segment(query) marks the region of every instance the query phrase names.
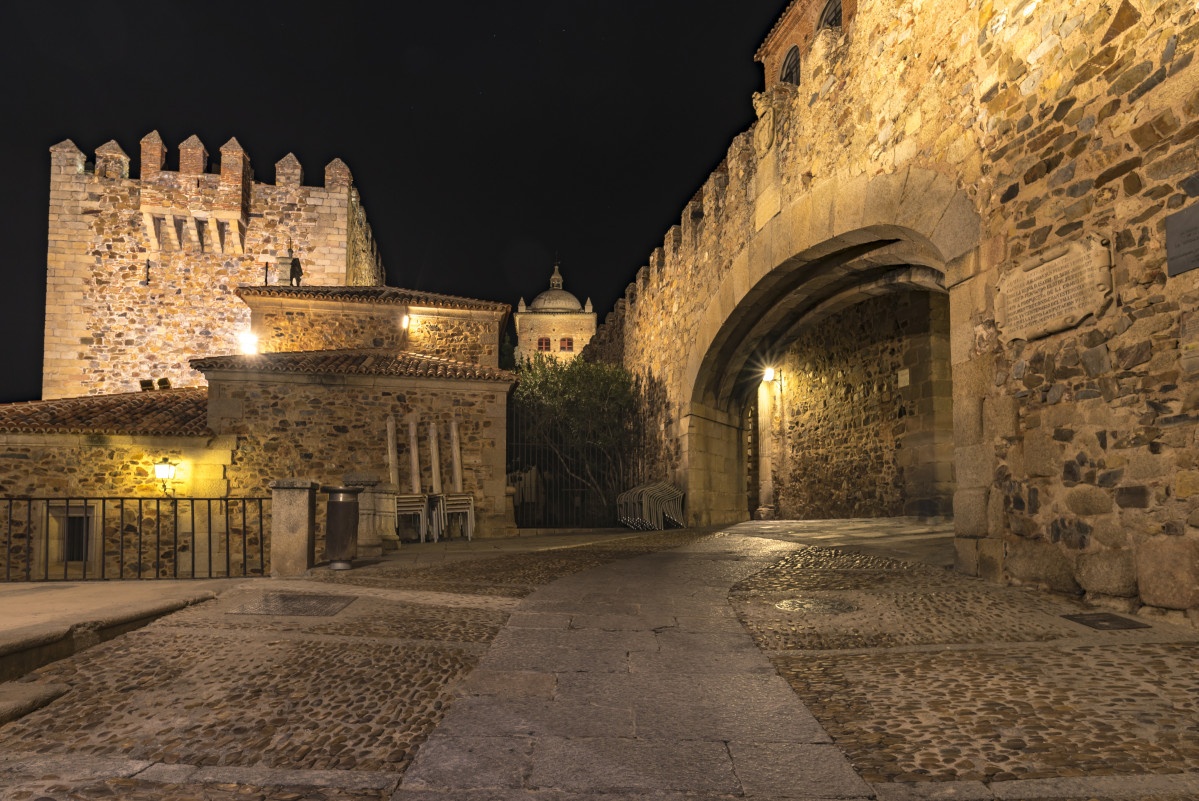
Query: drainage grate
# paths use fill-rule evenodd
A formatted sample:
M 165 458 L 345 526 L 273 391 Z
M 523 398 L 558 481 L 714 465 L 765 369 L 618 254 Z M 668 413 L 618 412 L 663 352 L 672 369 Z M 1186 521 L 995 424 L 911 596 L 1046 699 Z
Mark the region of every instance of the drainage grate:
M 776 608 L 785 611 L 800 612 L 808 614 L 841 614 L 856 611 L 858 607 L 845 601 L 828 599 L 788 599 L 775 604 Z
M 291 616 L 334 616 L 355 600 L 356 596 L 294 593 L 268 592 L 262 596 L 228 613 L 231 614 Z
M 1099 630 L 1122 630 L 1150 628 L 1150 624 L 1126 618 L 1110 613 L 1083 613 L 1085 614 L 1063 615 L 1065 619 Z

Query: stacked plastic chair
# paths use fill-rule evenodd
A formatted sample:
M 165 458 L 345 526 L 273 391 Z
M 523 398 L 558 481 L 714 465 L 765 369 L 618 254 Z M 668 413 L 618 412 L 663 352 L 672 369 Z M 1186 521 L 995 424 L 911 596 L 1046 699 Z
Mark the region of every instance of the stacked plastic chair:
M 679 488 L 668 482 L 659 481 L 640 485 L 620 494 L 617 499 L 617 511 L 618 519 L 621 524 L 637 530 L 662 530 L 671 525 L 675 527 L 683 527 L 683 502 L 684 494 Z

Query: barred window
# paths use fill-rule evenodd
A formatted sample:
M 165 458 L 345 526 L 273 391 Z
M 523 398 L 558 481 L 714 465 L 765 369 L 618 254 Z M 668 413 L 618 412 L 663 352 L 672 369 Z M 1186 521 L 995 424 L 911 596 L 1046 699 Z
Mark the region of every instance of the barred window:
M 800 55 L 798 46 L 792 46 L 785 57 L 780 78 L 780 81 L 799 86 L 800 82 Z
M 817 26 L 817 31 L 827 27 L 842 27 L 842 4 L 841 0 L 829 0 L 821 14 L 819 22 Z

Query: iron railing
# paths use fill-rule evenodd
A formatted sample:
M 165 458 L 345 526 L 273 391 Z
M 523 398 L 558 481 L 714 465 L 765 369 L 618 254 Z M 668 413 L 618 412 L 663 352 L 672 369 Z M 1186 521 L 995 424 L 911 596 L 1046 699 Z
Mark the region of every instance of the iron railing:
M 0 497 L 0 577 L 3 581 L 210 578 L 266 575 L 269 557 L 266 533 L 269 498 L 25 497 Z

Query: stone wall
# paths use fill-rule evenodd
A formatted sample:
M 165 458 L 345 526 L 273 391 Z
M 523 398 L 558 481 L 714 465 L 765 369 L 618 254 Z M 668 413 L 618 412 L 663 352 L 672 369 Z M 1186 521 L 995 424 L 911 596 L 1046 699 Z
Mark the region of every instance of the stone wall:
M 452 492 L 450 421 L 457 418 L 462 452 L 463 488 L 474 495 L 478 536 L 501 534 L 505 524 L 504 434 L 508 383 L 344 376 L 283 376 L 272 374 L 241 379 L 210 378 L 210 425 L 221 435 L 237 436 L 239 445 L 229 472 L 232 494 L 256 492 L 275 478 L 301 478 L 339 485 L 347 472 L 373 473 L 386 480 L 389 474 L 386 440 L 387 417 L 397 419 L 400 481 L 406 491 L 410 476 L 407 420 L 412 415 L 419 423 L 419 454 L 424 492 L 433 487 L 426 424 L 437 422 L 443 490 Z M 323 507 L 319 510 L 318 537 L 323 541 Z
M 539 337 L 550 338 L 551 350 L 542 354 L 562 361 L 568 360 L 580 354 L 593 337 L 596 329 L 596 315 L 592 313 L 561 313 L 517 312 L 515 324 L 518 339 L 515 354 L 517 359 L 531 359 L 539 352 L 537 346 Z M 569 352 L 561 350 L 561 340 L 565 337 L 572 338 L 572 348 Z
M 659 433 L 663 443 L 679 442 L 682 455 L 673 476 L 688 488 L 689 516 L 695 523 L 743 518 L 742 487 L 722 478 L 745 459 L 729 433 L 742 427 L 735 380 L 756 353 L 787 345 L 786 314 L 801 319 L 858 282 L 879 282 L 885 265 L 924 265 L 949 292 L 959 568 L 969 573 L 1078 591 L 1114 606 L 1182 610 L 1199 608 L 1199 497 L 1193 489 L 1197 450 L 1190 308 L 1199 297 L 1199 271 L 1167 275 L 1166 216 L 1194 207 L 1199 190 L 1199 67 L 1193 61 L 1199 30 L 1191 0 L 906 1 L 863 5 L 841 31 L 822 30 L 805 54 L 800 87 L 773 85 L 757 98 L 758 125 L 735 139 L 725 159 L 647 261 L 589 347 L 590 357 L 616 360 L 665 387 L 671 414 Z M 1027 340 L 1001 338 L 997 287 L 1004 278 L 1049 259 L 1059 247 L 1106 239 L 1113 255 L 1111 301 L 1055 332 Z M 790 6 L 798 15 L 821 2 Z
M 248 161 L 234 139 L 221 150 L 221 174 L 207 172 L 207 152 L 194 136 L 181 146 L 179 172 L 161 170 L 165 151 L 155 133 L 142 141 L 142 178 L 129 179 L 129 159 L 114 142 L 99 148 L 94 171 L 70 140 L 52 148 L 43 381 L 43 398 L 136 391 L 140 379 L 168 378 L 176 387 L 202 385 L 202 378 L 185 363 L 188 356 L 237 352 L 237 334 L 248 329 L 249 311 L 232 293 L 239 284 L 287 283 L 288 275 L 278 275 L 277 261 L 291 248 L 302 263 L 305 285 L 340 285 L 352 280 L 381 282 L 382 272 L 347 169 L 331 170 L 323 187 L 300 186 L 299 164 L 290 156 L 278 164 L 276 186 L 252 182 Z
M 1196 272 L 1167 276 L 1164 218 L 1194 201 L 1198 168 L 1199 67 L 1192 63 L 1199 27 L 1186 3 L 1125 3 L 1064 7 L 1043 30 L 1028 26 L 1013 35 L 996 35 L 997 18 L 983 13 L 981 55 L 988 67 L 983 97 L 995 187 L 985 207 L 990 237 L 983 242 L 979 273 L 955 287 L 955 396 L 969 401 L 956 426 L 959 464 L 978 464 L 980 469 L 959 472 L 959 550 L 964 570 L 1087 594 L 1092 600 L 1125 609 L 1140 605 L 1177 610 L 1199 608 L 1199 497 L 1194 497 L 1196 365 L 1188 364 L 1187 314 L 1199 298 Z M 1002 277 L 1042 262 L 1058 243 L 1082 241 L 1101 236 L 1113 253 L 1113 299 L 1076 327 L 1032 341 L 1005 341 L 997 327 L 996 288 Z
M 372 306 L 365 304 L 355 304 L 348 309 L 333 311 L 322 308 L 306 310 L 297 309 L 285 310 L 267 309 L 253 314 L 252 327 L 259 339 L 259 349 L 262 353 L 349 348 L 402 348 L 406 340 L 402 326 L 403 308 L 395 306 Z
M 882 517 L 906 515 L 949 516 L 952 511 L 952 455 L 950 397 L 946 354 L 933 355 L 934 348 L 948 349 L 948 299 L 943 295 L 908 293 L 869 300 L 850 308 L 805 333 L 789 346 L 777 372 L 776 391 L 782 396 L 775 415 L 775 431 L 782 447 L 775 447 L 774 484 L 779 517 L 791 519 Z M 920 448 L 933 444 L 939 432 L 944 447 L 916 457 Z
M 482 312 L 451 310 L 411 309 L 406 349 L 412 352 L 498 368 L 500 337 L 504 323 L 503 316 L 492 312 Z
M 22 578 L 27 568 L 37 576 L 45 573 L 48 565 L 50 577 L 82 577 L 82 564 L 72 563 L 65 574 L 60 552 L 61 534 L 55 526 L 50 539 L 45 536 L 47 515 L 45 501 L 26 501 L 22 498 L 55 498 L 50 518 L 68 514 L 65 498 L 74 498 L 73 514 L 83 515 L 84 498 L 88 498 L 93 524 L 88 576 L 100 576 L 102 553 L 104 575 L 118 578 L 123 554 L 126 577 L 191 575 L 194 555 L 198 571 L 205 572 L 209 556 L 208 523 L 210 510 L 215 536 L 211 542 L 214 570 L 224 573 L 226 552 L 241 571 L 242 537 L 239 514 L 226 520 L 220 505 L 197 504 L 194 521 L 200 537 L 193 537 L 191 506 L 186 501 L 176 529 L 175 508 L 155 476 L 153 464 L 167 458 L 177 466 L 176 477 L 167 484 L 171 494 L 180 497 L 226 497 L 228 488 L 226 471 L 233 458 L 235 438 L 193 438 L 103 435 L 1 434 L 0 439 L 0 497 L 16 499 L 0 504 L 0 580 Z M 260 571 L 257 520 L 246 529 L 246 547 L 251 557 L 250 575 Z M 31 554 L 26 532 L 30 518 L 36 540 Z M 248 488 L 246 495 L 270 496 L 265 486 Z M 112 499 L 101 506 L 98 498 L 126 498 L 123 504 Z M 269 531 L 269 503 L 264 524 Z

